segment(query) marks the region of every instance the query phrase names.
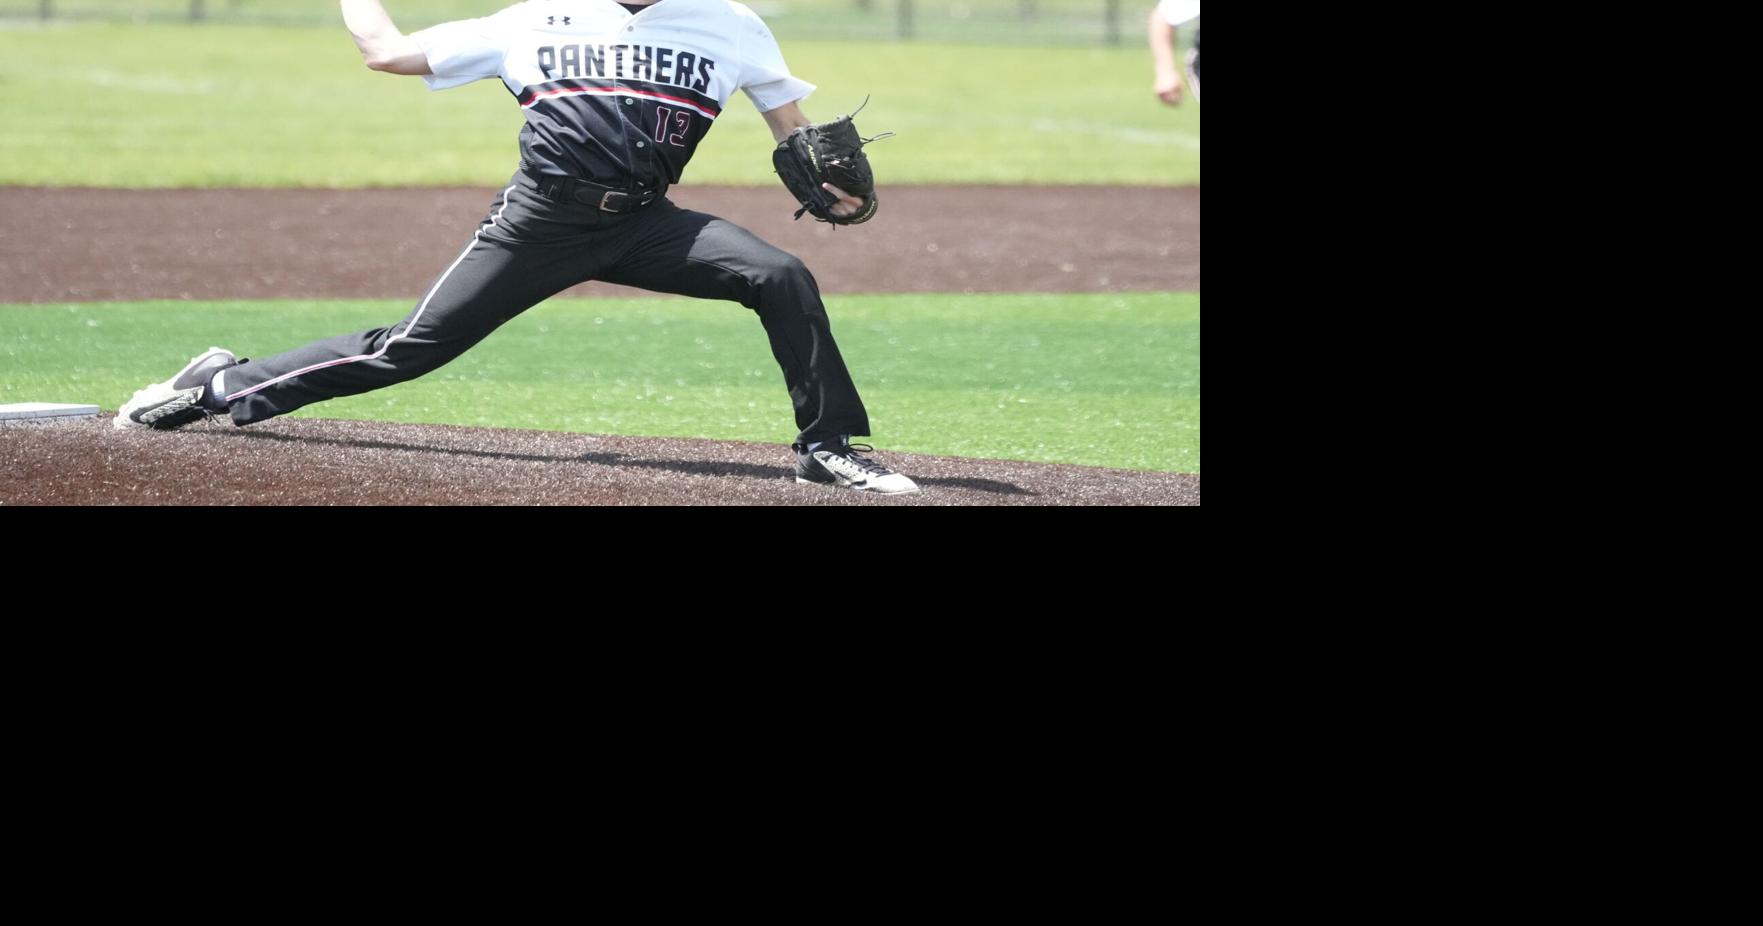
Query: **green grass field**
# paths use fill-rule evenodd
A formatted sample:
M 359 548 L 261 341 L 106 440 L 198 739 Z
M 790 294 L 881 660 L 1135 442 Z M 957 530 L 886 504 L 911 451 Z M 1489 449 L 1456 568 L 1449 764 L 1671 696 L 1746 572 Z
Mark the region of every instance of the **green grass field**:
M 1195 294 L 1094 295 L 846 296 L 829 300 L 834 329 L 871 412 L 876 445 L 890 450 L 1199 473 L 1199 296 Z M 777 442 L 795 435 L 788 399 L 756 318 L 735 304 L 676 299 L 607 300 L 559 299 L 530 310 L 447 367 L 419 380 L 295 413 L 303 416 Z M 169 374 L 211 343 L 259 357 L 338 333 L 392 324 L 410 310 L 408 301 L 153 302 L 0 306 L 0 404 L 33 401 L 91 402 L 113 412 L 138 386 Z
M 1136 42 L 1149 2 L 1122 5 L 1113 25 L 1117 33 L 1111 37 L 1106 5 L 1095 0 L 966 0 L 951 4 L 916 4 L 904 23 L 896 0 L 752 0 L 747 4 L 760 14 L 778 35 L 787 39 L 814 37 L 887 42 L 903 39 L 991 44 L 1102 45 L 1112 37 L 1122 42 Z M 338 26 L 342 20 L 336 0 L 201 0 L 201 17 L 206 23 Z M 135 22 L 188 22 L 194 0 L 50 0 L 54 16 L 60 19 Z M 387 0 L 386 6 L 401 27 L 412 29 L 450 20 L 483 16 L 510 4 L 511 0 Z M 0 19 L 32 20 L 40 16 L 40 0 L 0 0 Z
M 519 160 L 515 139 L 522 115 L 498 80 L 433 94 L 418 79 L 368 72 L 343 28 L 171 24 L 37 23 L 22 20 L 0 29 L 0 110 L 7 114 L 0 138 L 0 184 L 126 187 L 495 185 L 511 173 Z M 899 132 L 870 151 L 884 183 L 1008 183 L 1191 184 L 1199 181 L 1199 106 L 1162 107 L 1151 97 L 1149 55 L 1136 41 L 1116 48 L 1050 48 L 784 40 L 793 71 L 821 87 L 803 108 L 818 119 L 849 111 L 874 95 L 860 122 L 866 133 Z M 686 183 L 775 184 L 769 160 L 770 136 L 750 102 L 738 94 L 686 172 Z

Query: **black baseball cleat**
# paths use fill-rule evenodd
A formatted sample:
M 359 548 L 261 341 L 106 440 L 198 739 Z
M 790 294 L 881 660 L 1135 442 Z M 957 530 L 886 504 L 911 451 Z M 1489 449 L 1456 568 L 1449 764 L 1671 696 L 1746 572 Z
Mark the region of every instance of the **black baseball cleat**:
M 792 444 L 797 457 L 796 480 L 798 484 L 820 484 L 884 494 L 906 494 L 920 492 L 919 487 L 910 479 L 860 454 L 874 452 L 874 448 L 865 444 L 852 444 L 839 440 L 828 440 L 811 453 L 804 444 Z
M 235 366 L 239 362 L 233 353 L 218 347 L 213 347 L 191 360 L 189 364 L 167 381 L 150 385 L 138 390 L 113 419 L 113 428 L 172 430 L 216 413 L 214 408 L 204 402 L 211 378 L 219 371 Z

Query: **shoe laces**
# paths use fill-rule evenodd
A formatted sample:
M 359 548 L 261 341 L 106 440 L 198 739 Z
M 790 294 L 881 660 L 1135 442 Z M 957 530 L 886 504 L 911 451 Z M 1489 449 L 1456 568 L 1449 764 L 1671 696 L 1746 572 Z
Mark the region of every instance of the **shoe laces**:
M 849 444 L 836 448 L 832 448 L 832 452 L 856 464 L 860 471 L 874 476 L 892 475 L 893 471 L 871 459 L 860 455 L 859 450 L 863 453 L 874 453 L 874 448 L 868 444 Z

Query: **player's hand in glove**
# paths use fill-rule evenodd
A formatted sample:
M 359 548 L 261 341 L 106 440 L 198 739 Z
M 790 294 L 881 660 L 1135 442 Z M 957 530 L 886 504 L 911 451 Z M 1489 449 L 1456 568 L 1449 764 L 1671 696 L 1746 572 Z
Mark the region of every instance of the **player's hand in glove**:
M 855 196 L 830 183 L 826 183 L 821 186 L 838 200 L 828 209 L 836 219 L 854 216 L 865 207 L 865 198 Z
M 860 137 L 850 115 L 827 122 L 798 127 L 780 142 L 773 154 L 774 166 L 781 179 L 801 206 L 796 215 L 797 220 L 805 213 L 811 213 L 819 220 L 844 225 L 862 223 L 874 217 L 878 207 L 872 168 L 862 148 L 868 141 Z

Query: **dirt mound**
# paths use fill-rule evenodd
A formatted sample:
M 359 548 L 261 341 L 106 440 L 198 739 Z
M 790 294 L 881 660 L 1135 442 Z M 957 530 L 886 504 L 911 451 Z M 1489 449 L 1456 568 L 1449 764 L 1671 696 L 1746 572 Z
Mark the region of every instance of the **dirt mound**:
M 925 491 L 913 496 L 881 497 L 794 483 L 791 452 L 786 445 L 330 420 L 279 419 L 242 429 L 223 423 L 196 424 L 178 432 L 113 431 L 109 416 L 56 424 L 0 426 L 0 505 L 27 505 L 1200 505 L 1200 476 L 885 452 L 877 457 L 915 479 Z

